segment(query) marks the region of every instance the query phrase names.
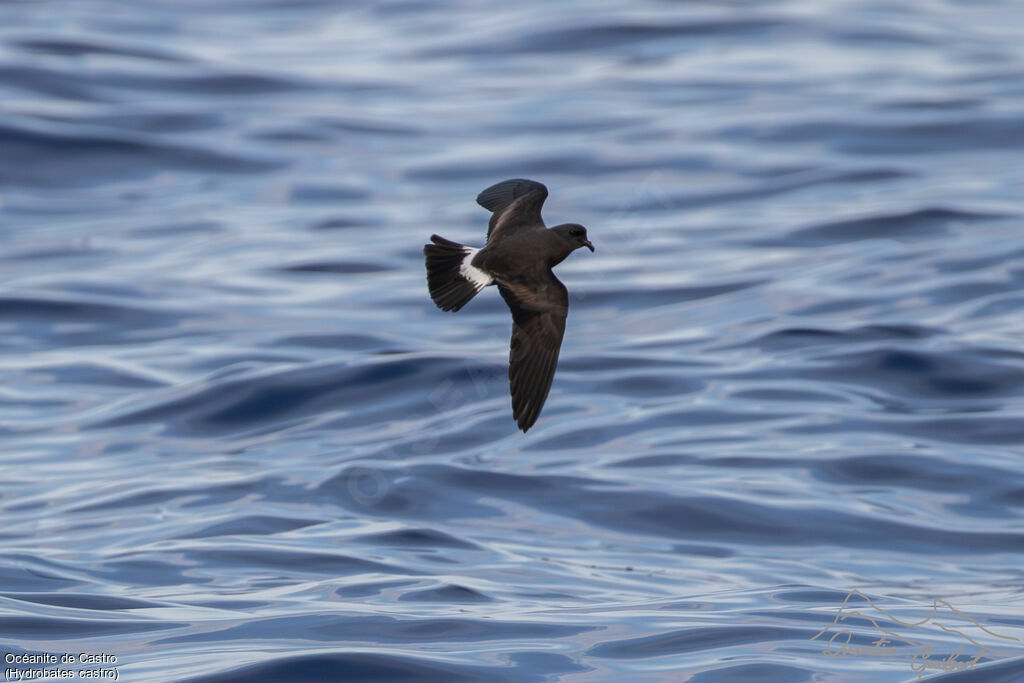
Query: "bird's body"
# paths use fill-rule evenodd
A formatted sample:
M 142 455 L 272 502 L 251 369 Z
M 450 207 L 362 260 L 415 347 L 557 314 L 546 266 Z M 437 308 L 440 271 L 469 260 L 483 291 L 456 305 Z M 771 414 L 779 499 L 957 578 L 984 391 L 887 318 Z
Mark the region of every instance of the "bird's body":
M 539 214 L 548 191 L 543 184 L 523 179 L 512 179 L 489 187 L 477 196 L 477 203 L 492 211 L 486 246 L 476 249 L 432 235 L 432 243 L 424 246 L 429 290 L 434 301 L 442 310 L 457 311 L 486 286 L 496 283 L 513 316 L 509 374 L 514 417 L 524 433 L 534 424 L 546 399 L 554 375 L 568 311 L 568 291 L 550 270 L 577 248 L 584 246 L 594 250 L 582 225 L 566 224 L 548 229 Z

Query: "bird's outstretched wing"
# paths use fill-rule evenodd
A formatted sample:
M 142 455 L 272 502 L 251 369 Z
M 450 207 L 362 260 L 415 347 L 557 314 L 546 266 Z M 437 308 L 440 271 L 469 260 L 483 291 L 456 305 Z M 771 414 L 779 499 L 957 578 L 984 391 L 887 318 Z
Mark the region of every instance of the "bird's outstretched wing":
M 512 312 L 514 322 L 511 342 L 509 375 L 513 414 L 520 429 L 525 432 L 536 422 L 549 392 L 557 363 L 568 311 L 568 295 L 566 287 L 546 268 L 546 275 L 538 284 L 532 281 L 529 287 L 519 282 L 498 282 L 499 290 Z
M 481 192 L 477 198 L 478 204 L 492 212 L 488 233 L 488 242 L 498 233 L 507 236 L 522 227 L 545 226 L 541 217 L 541 209 L 548 194 L 547 188 L 541 183 L 526 179 L 510 179 L 491 186 Z

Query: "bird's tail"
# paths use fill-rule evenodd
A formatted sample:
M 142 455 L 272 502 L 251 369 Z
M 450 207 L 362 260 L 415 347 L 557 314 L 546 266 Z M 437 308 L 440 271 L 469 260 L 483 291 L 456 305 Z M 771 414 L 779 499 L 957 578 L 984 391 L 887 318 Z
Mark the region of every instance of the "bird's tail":
M 478 250 L 443 238 L 435 234 L 431 236 L 432 243 L 424 246 L 429 291 L 434 302 L 441 309 L 447 311 L 457 311 L 493 280 L 487 273 L 471 265 L 472 260 Z

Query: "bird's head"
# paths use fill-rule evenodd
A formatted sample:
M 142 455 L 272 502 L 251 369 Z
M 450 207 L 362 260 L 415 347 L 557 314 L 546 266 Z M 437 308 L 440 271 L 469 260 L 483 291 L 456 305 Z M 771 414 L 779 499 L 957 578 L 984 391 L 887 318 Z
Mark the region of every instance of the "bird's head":
M 594 253 L 594 245 L 588 240 L 586 227 L 578 224 L 562 224 L 552 229 L 571 244 L 573 250 L 582 247 L 587 247 Z

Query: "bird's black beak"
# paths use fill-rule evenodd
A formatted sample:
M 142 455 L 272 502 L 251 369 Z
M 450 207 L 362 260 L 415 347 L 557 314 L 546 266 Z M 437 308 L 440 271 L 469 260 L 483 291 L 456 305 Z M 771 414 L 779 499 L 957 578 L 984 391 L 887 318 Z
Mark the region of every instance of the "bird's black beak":
M 594 245 L 588 240 L 586 240 L 585 242 L 584 240 L 584 245 L 589 248 L 591 252 L 595 251 Z

